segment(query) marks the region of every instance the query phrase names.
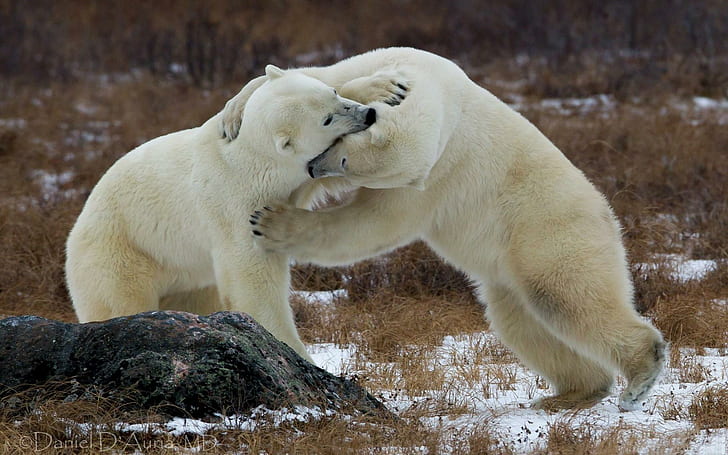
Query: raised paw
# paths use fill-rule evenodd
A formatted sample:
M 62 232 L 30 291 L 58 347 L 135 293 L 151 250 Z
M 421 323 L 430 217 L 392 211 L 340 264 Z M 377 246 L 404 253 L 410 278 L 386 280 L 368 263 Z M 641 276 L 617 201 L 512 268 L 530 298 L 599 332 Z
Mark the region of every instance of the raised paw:
M 310 212 L 283 205 L 271 205 L 255 211 L 250 215 L 249 220 L 251 231 L 256 244 L 267 251 L 272 251 L 291 254 L 296 251 L 296 246 L 310 237 L 310 233 L 306 230 L 304 220 Z
M 340 90 L 342 96 L 367 104 L 374 102 L 382 102 L 392 106 L 400 105 L 406 98 L 410 89 L 410 82 L 404 74 L 396 70 L 381 70 L 369 76 L 361 77 L 348 82 Z
M 395 74 L 388 74 L 389 72 L 385 72 L 388 73 L 383 75 L 385 88 L 389 95 L 384 95 L 378 100 L 392 106 L 396 106 L 402 103 L 405 99 L 409 90 L 409 83 L 396 72 L 391 72 Z

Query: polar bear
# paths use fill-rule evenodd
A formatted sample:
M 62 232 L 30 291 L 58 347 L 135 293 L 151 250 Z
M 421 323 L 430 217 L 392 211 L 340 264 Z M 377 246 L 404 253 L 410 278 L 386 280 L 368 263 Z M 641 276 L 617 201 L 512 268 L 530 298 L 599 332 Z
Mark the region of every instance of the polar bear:
M 296 330 L 288 301 L 289 283 L 288 257 L 284 254 L 264 252 L 255 246 L 248 230 L 248 214 L 266 201 L 284 199 L 308 179 L 306 164 L 343 136 L 366 129 L 376 121 L 376 110 L 338 95 L 335 90 L 318 80 L 299 73 L 286 73 L 269 65 L 265 75 L 254 82 L 255 91 L 248 101 L 248 114 L 240 126 L 241 136 L 231 143 L 219 137 L 220 113 L 199 127 L 173 133 L 149 141 L 120 158 L 102 177 L 91 193 L 67 240 L 66 278 L 75 311 L 81 323 L 159 309 L 178 309 L 206 313 L 223 310 L 246 311 L 279 339 L 310 360 Z
M 345 265 L 380 254 L 418 239 L 426 241 L 439 255 L 468 274 L 477 285 L 492 329 L 523 363 L 546 378 L 556 393 L 532 403 L 536 408 L 551 409 L 589 407 L 608 395 L 618 370 L 629 380 L 620 400 L 621 409 L 634 409 L 646 396 L 663 367 L 665 344 L 660 332 L 638 314 L 633 305 L 633 291 L 619 224 L 605 198 L 534 125 L 474 82 L 454 62 L 427 52 L 408 48 L 388 48 L 359 55 L 329 66 L 291 70 L 317 78 L 332 86 L 366 84 L 374 73 L 398 72 L 410 82 L 408 95 L 399 106 L 377 105 L 378 123 L 365 132 L 348 136 L 309 163 L 308 195 L 343 182 L 359 187 L 349 204 L 313 212 L 278 203 L 251 216 L 255 236 L 262 249 L 289 254 L 297 260 L 327 265 Z M 245 121 L 246 95 L 242 93 L 227 103 L 222 129 L 234 138 L 237 122 Z

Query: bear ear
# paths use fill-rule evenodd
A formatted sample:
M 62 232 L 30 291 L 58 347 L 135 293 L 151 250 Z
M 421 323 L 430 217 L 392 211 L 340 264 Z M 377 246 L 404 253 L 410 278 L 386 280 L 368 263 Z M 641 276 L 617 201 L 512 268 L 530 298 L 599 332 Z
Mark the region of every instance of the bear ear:
M 280 77 L 284 75 L 284 71 L 274 65 L 270 64 L 265 67 L 265 72 L 268 79 L 274 79 Z
M 288 156 L 293 154 L 293 148 L 290 140 L 290 136 L 284 133 L 277 133 L 274 139 L 276 150 L 280 155 Z

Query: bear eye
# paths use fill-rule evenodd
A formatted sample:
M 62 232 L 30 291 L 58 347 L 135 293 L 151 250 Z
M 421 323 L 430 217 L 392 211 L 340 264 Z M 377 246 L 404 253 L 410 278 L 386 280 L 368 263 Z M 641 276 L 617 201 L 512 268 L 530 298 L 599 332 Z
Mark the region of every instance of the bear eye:
M 329 115 L 325 120 L 323 124 L 324 126 L 328 126 L 332 121 L 333 117 L 333 115 Z

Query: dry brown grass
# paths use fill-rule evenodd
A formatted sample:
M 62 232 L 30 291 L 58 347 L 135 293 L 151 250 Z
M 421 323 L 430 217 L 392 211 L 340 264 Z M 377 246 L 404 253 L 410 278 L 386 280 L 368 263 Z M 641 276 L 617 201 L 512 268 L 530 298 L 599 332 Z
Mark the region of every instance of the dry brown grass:
M 586 425 L 582 422 L 578 424 L 566 418 L 557 421 L 549 427 L 547 435 L 547 444 L 544 451 L 537 454 L 562 455 L 622 454 L 635 454 L 676 455 L 685 453 L 693 436 L 692 432 L 679 432 L 668 437 L 662 436 L 655 440 L 655 435 L 650 433 L 650 429 L 633 427 L 625 424 L 620 424 L 606 430 L 601 429 L 596 425 Z M 646 439 L 653 439 L 646 445 Z
M 710 387 L 696 396 L 695 396 L 688 408 L 689 417 L 699 429 L 711 429 L 724 428 L 728 427 L 728 387 L 725 383 Z

